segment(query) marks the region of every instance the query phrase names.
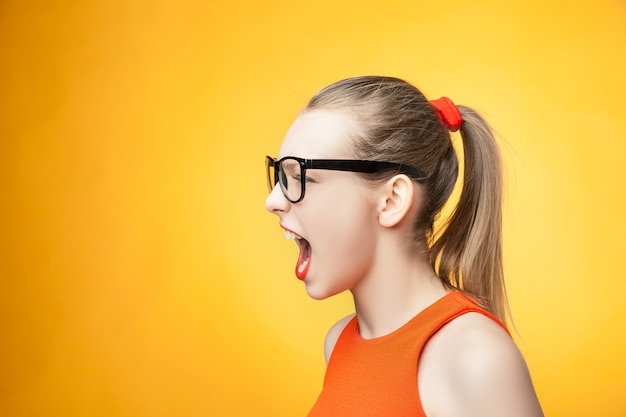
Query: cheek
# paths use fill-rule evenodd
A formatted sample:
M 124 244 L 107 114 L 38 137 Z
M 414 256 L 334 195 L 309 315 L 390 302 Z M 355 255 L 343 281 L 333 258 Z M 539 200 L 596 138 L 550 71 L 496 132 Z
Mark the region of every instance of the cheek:
M 375 231 L 376 221 L 375 211 L 371 202 L 359 195 L 344 194 L 336 197 L 338 202 L 320 214 L 318 227 L 315 229 L 316 245 L 313 249 L 317 256 L 317 265 L 333 271 L 333 275 L 338 274 L 342 276 L 354 275 L 359 276 L 364 272 L 373 258 L 376 239 Z
M 342 240 L 352 235 L 361 234 L 371 231 L 373 223 L 376 218 L 374 202 L 370 201 L 363 186 L 352 181 L 345 180 L 339 183 L 324 187 L 318 195 L 317 204 L 310 214 L 310 218 L 314 219 L 318 229 L 334 234 L 336 238 Z

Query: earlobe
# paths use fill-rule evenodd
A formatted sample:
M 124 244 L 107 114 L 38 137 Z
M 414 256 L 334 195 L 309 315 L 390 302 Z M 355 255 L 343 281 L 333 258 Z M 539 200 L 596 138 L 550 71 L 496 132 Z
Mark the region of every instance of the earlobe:
M 406 218 L 414 203 L 414 186 L 413 181 L 403 174 L 399 174 L 388 180 L 384 185 L 381 190 L 379 210 L 378 216 L 380 224 L 384 227 L 393 227 L 399 224 L 402 220 Z

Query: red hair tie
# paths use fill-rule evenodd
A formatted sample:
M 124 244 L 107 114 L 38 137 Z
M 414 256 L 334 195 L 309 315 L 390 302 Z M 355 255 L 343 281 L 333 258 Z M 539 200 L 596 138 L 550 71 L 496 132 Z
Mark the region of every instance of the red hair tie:
M 447 97 L 441 97 L 440 99 L 429 101 L 429 102 L 436 110 L 438 114 L 440 120 L 443 125 L 449 130 L 453 132 L 458 130 L 460 128 L 463 121 L 462 117 L 458 109 L 454 103 Z

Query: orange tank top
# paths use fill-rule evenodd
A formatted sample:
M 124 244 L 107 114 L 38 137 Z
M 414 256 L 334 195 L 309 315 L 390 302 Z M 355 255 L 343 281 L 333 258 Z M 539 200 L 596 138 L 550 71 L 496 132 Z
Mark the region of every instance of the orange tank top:
M 417 379 L 418 360 L 427 341 L 443 326 L 455 318 L 469 312 L 478 312 L 492 319 L 506 330 L 505 326 L 494 316 L 480 307 L 460 292 L 451 292 L 422 311 L 399 329 L 387 335 L 372 339 L 365 339 L 360 336 L 356 317 L 349 322 L 337 340 L 329 361 L 321 394 L 310 412 L 308 417 L 379 417 L 383 416 L 404 417 L 426 417 L 418 394 Z

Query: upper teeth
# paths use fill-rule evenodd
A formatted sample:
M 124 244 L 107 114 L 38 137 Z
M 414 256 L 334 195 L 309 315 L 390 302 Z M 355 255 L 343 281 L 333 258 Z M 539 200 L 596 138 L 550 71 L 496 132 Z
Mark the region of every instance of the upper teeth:
M 284 237 L 287 239 L 302 239 L 294 233 L 287 230 L 285 230 L 284 233 Z

